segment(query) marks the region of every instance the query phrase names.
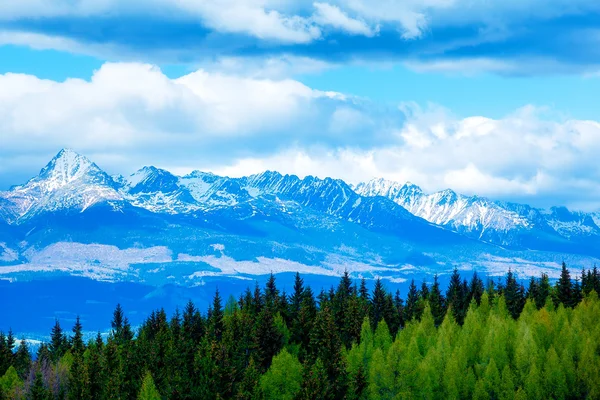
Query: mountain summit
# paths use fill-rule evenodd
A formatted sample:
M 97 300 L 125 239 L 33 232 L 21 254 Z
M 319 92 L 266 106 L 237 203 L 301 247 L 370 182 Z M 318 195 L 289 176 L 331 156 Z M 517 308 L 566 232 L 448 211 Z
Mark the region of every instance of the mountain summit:
M 418 185 L 378 179 L 352 186 L 339 179 L 295 176 L 272 171 L 239 178 L 232 178 L 196 171 L 182 177 L 153 166 L 144 167 L 128 177 L 110 176 L 87 158 L 71 150 L 61 150 L 35 177 L 24 184 L 0 193 L 0 265 L 18 262 L 25 260 L 37 271 L 53 264 L 77 266 L 77 274 L 91 267 L 92 273 L 136 277 L 149 273 L 139 266 L 149 262 L 148 271 L 167 271 L 165 263 L 183 263 L 185 267 L 173 275 L 184 282 L 194 281 L 198 263 L 232 275 L 257 268 L 293 271 L 318 268 L 318 274 L 332 274 L 334 270 L 347 268 L 372 274 L 385 272 L 392 277 L 416 267 L 433 272 L 453 267 L 498 269 L 503 274 L 507 268 L 544 268 L 567 259 L 589 264 L 600 260 L 600 232 L 597 215 L 573 212 L 563 207 L 541 210 L 522 204 L 505 203 L 476 196 L 467 196 L 448 190 L 427 194 Z M 105 263 L 116 266 L 107 273 Z M 144 275 L 146 279 L 154 279 L 154 275 Z M 201 274 L 217 273 L 212 270 Z
M 13 187 L 7 192 L 0 192 L 0 198 L 4 204 L 5 213 L 9 222 L 16 222 L 33 217 L 41 213 L 61 210 L 82 211 L 97 203 L 112 200 L 121 200 L 121 195 L 117 192 L 115 183 L 112 178 L 87 158 L 69 149 L 63 149 L 42 169 L 38 175 L 22 185 Z

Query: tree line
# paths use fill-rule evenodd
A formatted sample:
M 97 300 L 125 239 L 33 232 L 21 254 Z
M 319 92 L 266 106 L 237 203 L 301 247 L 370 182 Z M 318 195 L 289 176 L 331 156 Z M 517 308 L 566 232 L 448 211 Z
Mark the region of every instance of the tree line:
M 68 335 L 56 320 L 49 342 L 40 346 L 34 361 L 26 340 L 18 342 L 12 333 L 0 333 L 0 399 L 258 399 L 527 399 L 600 399 L 600 276 L 596 268 L 581 271 L 581 279 L 572 279 L 564 262 L 560 278 L 553 284 L 545 273 L 523 285 L 510 270 L 504 279 L 483 281 L 475 272 L 468 282 L 454 269 L 447 290 L 442 291 L 436 275 L 431 285 L 424 283 L 418 288 L 413 279 L 405 298 L 387 291 L 380 279 L 371 292 L 364 281 L 354 282 L 346 271 L 337 286 L 316 295 L 297 273 L 291 295 L 277 289 L 275 275 L 271 275 L 264 288 L 247 289 L 238 299 L 231 297 L 224 303 L 217 289 L 208 311 L 202 314 L 192 302 L 169 317 L 163 309 L 155 311 L 134 331 L 120 305 L 116 307 L 106 341 L 100 334 L 86 343 L 79 317 Z

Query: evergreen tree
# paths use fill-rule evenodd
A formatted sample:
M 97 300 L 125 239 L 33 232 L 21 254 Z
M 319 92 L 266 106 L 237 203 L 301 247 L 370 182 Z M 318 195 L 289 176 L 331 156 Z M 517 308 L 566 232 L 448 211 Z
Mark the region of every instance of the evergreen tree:
M 572 284 L 569 271 L 566 266 L 565 262 L 563 262 L 560 277 L 556 284 L 557 296 L 558 301 L 566 307 L 573 307 L 573 291 Z
M 434 277 L 434 282 L 431 288 L 428 300 L 434 320 L 435 325 L 438 326 L 443 322 L 445 314 L 445 309 L 444 298 L 441 292 L 438 280 L 437 273 Z
M 40 371 L 36 371 L 32 386 L 30 390 L 30 394 L 29 398 L 32 400 L 51 400 L 52 396 L 49 390 L 45 387 L 42 375 Z
M 479 277 L 476 271 L 473 274 L 469 287 L 469 299 L 475 299 L 478 306 L 481 302 L 481 298 L 485 290 L 483 281 Z
M 275 323 L 275 317 L 273 313 L 273 305 L 267 304 L 259 314 L 257 319 L 255 331 L 255 337 L 256 357 L 257 365 L 261 371 L 266 371 L 271 364 L 272 359 L 281 349 L 283 345 L 283 334 L 277 327 Z
M 379 278 L 375 282 L 371 304 L 371 312 L 370 319 L 372 326 L 373 331 L 378 323 L 384 316 L 385 303 L 386 293 L 383 284 Z
M 30 351 L 26 341 L 22 339 L 16 352 L 14 358 L 14 366 L 18 374 L 21 379 L 25 379 L 29 374 L 32 362 Z
M 404 321 L 409 322 L 415 319 L 420 319 L 419 306 L 419 295 L 415 284 L 413 279 L 410 284 L 405 307 L 404 308 Z
M 425 301 L 427 301 L 429 297 L 430 290 L 425 281 L 423 281 L 422 284 L 420 292 L 420 298 Z
M 303 380 L 300 393 L 295 400 L 311 400 L 315 399 L 324 400 L 332 400 L 336 398 L 335 390 L 330 384 L 325 366 L 321 359 L 319 357 L 312 366 L 309 364 L 305 364 L 303 376 Z
M 292 321 L 297 319 L 300 309 L 304 294 L 304 282 L 299 273 L 297 272 L 295 276 L 294 286 L 294 290 L 290 299 L 290 318 Z
M 221 340 L 224 328 L 223 322 L 223 318 L 224 314 L 222 307 L 222 302 L 220 294 L 217 288 L 213 297 L 213 301 L 211 309 L 212 311 L 208 321 L 208 333 L 211 338 L 217 341 Z
M 360 298 L 366 301 L 369 301 L 369 291 L 368 291 L 365 278 L 362 278 L 361 281 L 360 285 L 359 294 Z
M 514 319 L 518 318 L 523 308 L 524 304 L 524 295 L 522 290 L 518 284 L 514 275 L 510 269 L 508 270 L 506 281 L 506 285 L 504 289 L 504 296 L 506 303 L 507 308 L 510 314 Z
M 161 400 L 161 397 L 155 385 L 154 381 L 150 372 L 146 372 L 142 384 L 139 394 L 137 398 L 139 400 Z
M 454 318 L 459 325 L 463 325 L 462 324 L 466 315 L 466 309 L 468 305 L 467 300 L 467 294 L 464 290 L 464 287 L 459 274 L 457 268 L 454 268 L 446 295 L 447 304 L 451 308 Z
M 550 295 L 551 287 L 548 275 L 543 272 L 539 282 L 538 290 L 535 299 L 536 307 L 540 310 L 545 304 Z
M 51 336 L 51 340 L 49 346 L 50 355 L 53 362 L 57 362 L 65 353 L 67 350 L 68 342 L 59 322 L 56 318 L 55 324 L 52 330 Z
M 330 384 L 336 398 L 343 398 L 346 392 L 347 384 L 347 380 L 345 363 L 342 354 L 342 344 L 330 309 L 327 306 L 319 311 L 316 317 L 311 335 L 310 346 L 311 350 L 312 360 L 326 360 L 325 366 Z

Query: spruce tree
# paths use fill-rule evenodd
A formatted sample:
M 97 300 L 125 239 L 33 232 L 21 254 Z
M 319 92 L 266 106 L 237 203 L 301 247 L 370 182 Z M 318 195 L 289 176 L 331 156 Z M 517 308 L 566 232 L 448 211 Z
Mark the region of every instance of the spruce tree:
M 544 307 L 548 298 L 550 295 L 551 287 L 548 275 L 546 273 L 542 273 L 539 283 L 538 291 L 536 295 L 535 300 L 536 306 L 538 310 Z
M 457 269 L 455 267 L 451 276 L 449 286 L 447 290 L 446 297 L 447 304 L 451 308 L 454 318 L 459 325 L 462 325 L 465 317 L 468 304 L 465 304 L 467 299 L 467 293 L 465 293 L 463 284 Z
M 476 271 L 473 274 L 469 287 L 469 299 L 475 299 L 478 306 L 481 302 L 481 298 L 485 290 L 483 281 L 479 277 Z
M 65 353 L 67 350 L 68 342 L 59 322 L 56 318 L 54 327 L 52 329 L 51 336 L 51 340 L 49 346 L 50 355 L 53 362 L 57 362 Z
M 30 390 L 30 394 L 29 398 L 32 400 L 51 400 L 52 396 L 49 390 L 45 387 L 42 375 L 40 371 L 36 371 L 32 386 Z
M 213 298 L 213 301 L 211 309 L 212 311 L 208 321 L 208 333 L 211 338 L 217 341 L 221 340 L 224 328 L 223 321 L 224 314 L 222 306 L 222 302 L 220 294 L 218 289 L 217 289 Z
M 384 316 L 385 303 L 386 293 L 382 282 L 380 278 L 378 278 L 375 284 L 371 304 L 371 312 L 370 319 L 372 326 L 373 331 L 379 322 Z
M 518 284 L 514 275 L 509 268 L 506 279 L 506 285 L 504 289 L 504 296 L 507 308 L 510 314 L 514 319 L 518 318 L 523 308 L 524 304 L 524 298 L 522 290 Z
M 325 367 L 330 384 L 336 398 L 342 399 L 346 392 L 347 386 L 347 378 L 345 362 L 342 353 L 342 343 L 339 337 L 331 310 L 327 307 L 319 311 L 316 317 L 310 340 L 311 360 L 325 360 Z
M 405 307 L 404 308 L 404 321 L 407 323 L 415 319 L 420 319 L 419 310 L 419 294 L 413 279 L 410 284 Z
M 430 306 L 431 312 L 433 316 L 435 325 L 437 326 L 441 325 L 444 319 L 445 314 L 445 310 L 444 299 L 440 289 L 437 273 L 434 277 L 434 282 L 431 288 L 428 301 Z
M 14 358 L 14 366 L 21 379 L 25 379 L 29 374 L 32 363 L 32 360 L 28 345 L 24 338 L 22 339 L 16 352 Z
M 569 271 L 566 266 L 565 262 L 562 263 L 560 279 L 556 282 L 557 296 L 557 300 L 561 303 L 566 307 L 573 307 L 573 289 Z
M 305 364 L 303 375 L 303 380 L 300 392 L 295 400 L 312 400 L 316 399 L 323 400 L 332 400 L 337 398 L 336 395 L 335 390 L 330 383 L 325 366 L 322 360 L 320 358 L 316 360 L 314 364 Z

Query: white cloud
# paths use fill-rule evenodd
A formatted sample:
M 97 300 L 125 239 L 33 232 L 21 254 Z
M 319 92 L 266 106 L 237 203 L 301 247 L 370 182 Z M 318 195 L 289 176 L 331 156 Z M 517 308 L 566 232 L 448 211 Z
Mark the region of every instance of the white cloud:
M 313 19 L 320 25 L 325 26 L 329 26 L 340 29 L 351 34 L 368 36 L 372 36 L 376 33 L 363 21 L 351 18 L 338 7 L 327 3 L 314 2 L 314 6 L 316 10 Z
M 546 205 L 563 204 L 589 209 L 600 208 L 600 164 L 596 161 L 600 150 L 600 122 L 567 119 L 548 108 L 526 106 L 498 120 L 479 116 L 462 118 L 437 105 L 401 104 L 398 110 L 382 111 L 373 105 L 348 95 L 320 92 L 292 79 L 262 79 L 200 70 L 178 79 L 169 79 L 156 67 L 148 64 L 110 63 L 102 66 L 89 81 L 74 79 L 58 82 L 21 74 L 0 74 L 0 140 L 1 144 L 0 181 L 3 187 L 19 183 L 34 174 L 61 147 L 71 147 L 86 154 L 111 173 L 129 173 L 143 165 L 152 164 L 183 173 L 197 168 L 237 176 L 273 169 L 300 175 L 332 176 L 354 182 L 378 176 L 399 181 L 412 181 L 431 191 L 450 187 L 461 192 Z

